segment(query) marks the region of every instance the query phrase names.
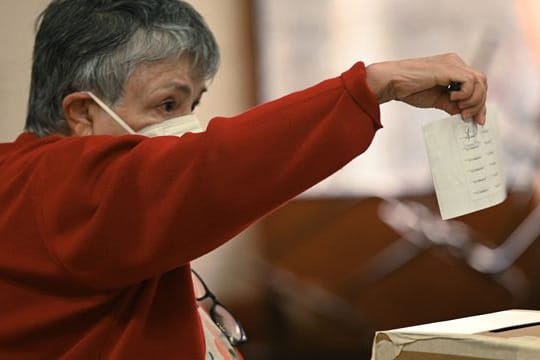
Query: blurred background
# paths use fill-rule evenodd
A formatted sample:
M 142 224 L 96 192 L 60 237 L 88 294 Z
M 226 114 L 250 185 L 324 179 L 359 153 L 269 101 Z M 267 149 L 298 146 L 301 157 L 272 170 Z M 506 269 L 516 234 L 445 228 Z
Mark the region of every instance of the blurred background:
M 345 71 L 356 61 L 373 62 L 451 52 L 457 53 L 467 62 L 487 74 L 489 83 L 489 102 L 498 107 L 509 198 L 496 207 L 444 222 L 440 220 L 421 133 L 421 124 L 447 116 L 440 111 L 412 109 L 400 103 L 383 104 L 381 111 L 384 126 L 367 152 L 334 175 L 260 221 L 227 244 L 193 263 L 221 300 L 231 308 L 246 327 L 250 340 L 242 349 L 247 360 L 286 359 L 368 359 L 374 331 L 512 308 L 540 309 L 539 183 L 538 168 L 540 145 L 540 2 L 533 0 L 377 0 L 197 0 L 191 2 L 207 20 L 220 44 L 223 58 L 222 67 L 198 111 L 199 117 L 208 120 L 217 115 L 235 115 L 254 105 L 306 87 Z M 0 5 L 0 43 L 4 48 L 0 56 L 0 103 L 3 113 L 0 123 L 0 141 L 12 141 L 22 130 L 25 116 L 35 19 L 49 0 L 1 0 Z

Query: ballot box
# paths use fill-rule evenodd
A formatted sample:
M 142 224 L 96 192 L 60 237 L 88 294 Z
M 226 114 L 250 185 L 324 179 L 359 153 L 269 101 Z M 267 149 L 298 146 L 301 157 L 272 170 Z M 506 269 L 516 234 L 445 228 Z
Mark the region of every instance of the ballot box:
M 540 360 L 540 311 L 530 310 L 506 310 L 498 312 L 403 328 L 376 332 L 372 352 L 372 360 L 510 360 Z

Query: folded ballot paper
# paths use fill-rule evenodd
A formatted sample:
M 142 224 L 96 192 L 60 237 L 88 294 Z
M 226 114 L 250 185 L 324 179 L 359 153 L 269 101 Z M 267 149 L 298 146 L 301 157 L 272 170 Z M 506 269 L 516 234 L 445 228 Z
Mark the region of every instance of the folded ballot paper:
M 470 120 L 462 120 L 459 114 L 423 125 L 423 130 L 429 163 L 442 219 L 446 220 L 480 210 L 501 203 L 507 197 L 504 173 L 501 161 L 501 150 L 500 146 L 497 113 L 495 108 L 491 106 L 488 110 L 486 123 L 483 127 Z
M 540 311 L 528 310 L 506 310 L 498 312 L 404 328 L 377 332 L 373 343 L 372 360 L 516 360 L 540 360 Z

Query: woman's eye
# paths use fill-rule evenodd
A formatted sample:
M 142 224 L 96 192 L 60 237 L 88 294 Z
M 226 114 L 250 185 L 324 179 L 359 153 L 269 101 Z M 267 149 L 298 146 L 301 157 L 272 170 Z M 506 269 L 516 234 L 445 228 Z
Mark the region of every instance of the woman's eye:
M 169 113 L 173 111 L 175 107 L 175 102 L 171 100 L 170 101 L 166 101 L 161 104 L 161 108 L 167 113 Z

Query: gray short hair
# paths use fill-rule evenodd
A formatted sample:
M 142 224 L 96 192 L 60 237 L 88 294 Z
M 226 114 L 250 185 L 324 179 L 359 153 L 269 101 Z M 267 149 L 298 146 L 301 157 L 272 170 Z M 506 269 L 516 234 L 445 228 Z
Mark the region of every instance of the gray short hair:
M 116 103 L 123 96 L 123 88 L 130 75 L 139 64 L 186 56 L 190 57 L 193 76 L 206 80 L 214 77 L 219 65 L 219 51 L 214 36 L 199 13 L 188 3 L 178 0 L 53 0 L 38 19 L 38 28 L 34 49 L 30 92 L 25 130 L 44 136 L 53 133 L 70 134 L 62 109 L 63 98 L 70 93 L 77 91 L 93 91 L 110 104 Z

